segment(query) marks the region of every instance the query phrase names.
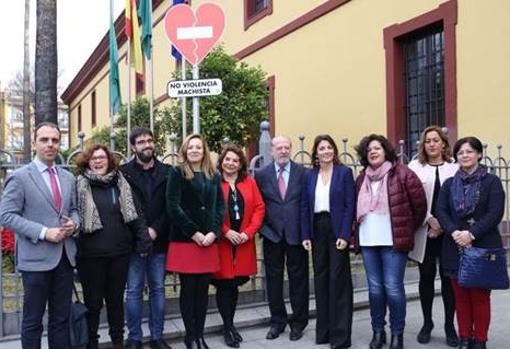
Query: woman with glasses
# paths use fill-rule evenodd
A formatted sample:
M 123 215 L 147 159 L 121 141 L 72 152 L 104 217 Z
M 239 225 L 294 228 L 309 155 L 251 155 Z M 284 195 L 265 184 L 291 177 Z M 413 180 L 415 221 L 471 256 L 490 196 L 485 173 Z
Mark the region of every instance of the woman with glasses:
M 504 213 L 505 195 L 501 181 L 496 175 L 489 173 L 486 166 L 479 164 L 482 158 L 483 148 L 481 141 L 475 137 L 467 137 L 459 139 L 455 144 L 453 152 L 460 168 L 453 177 L 446 180 L 441 189 L 438 202 L 437 215 L 440 224 L 444 232 L 444 237 L 442 249 L 443 272 L 450 277 L 455 297 L 455 303 L 460 341 L 459 349 L 485 349 L 486 345 L 491 315 L 490 289 L 465 287 L 458 284 L 457 277 L 459 262 L 459 250 L 472 247 L 487 248 L 502 248 L 502 239 L 498 228 Z
M 78 209 L 81 221 L 81 230 L 78 238 L 77 267 L 83 290 L 84 302 L 88 310 L 87 319 L 89 336 L 88 349 L 98 348 L 98 333 L 100 311 L 105 300 L 110 335 L 114 349 L 123 348 L 124 320 L 124 295 L 130 254 L 133 250 L 143 256 L 151 251 L 152 243 L 144 220 L 138 211 L 136 198 L 129 184 L 119 170 L 113 155 L 106 146 L 96 143 L 83 152 L 77 162 L 77 187 Z

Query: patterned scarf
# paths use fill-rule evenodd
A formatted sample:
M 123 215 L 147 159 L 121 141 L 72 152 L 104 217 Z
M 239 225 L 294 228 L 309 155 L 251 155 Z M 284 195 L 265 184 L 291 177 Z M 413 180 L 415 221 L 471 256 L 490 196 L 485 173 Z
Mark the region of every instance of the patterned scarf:
M 119 198 L 120 209 L 123 217 L 124 223 L 127 223 L 136 220 L 138 216 L 131 189 L 128 183 L 120 172 L 113 171 L 104 175 L 99 175 L 94 173 L 90 170 L 86 170 L 83 175 L 78 176 L 77 181 L 78 205 L 78 209 L 82 226 L 83 233 L 92 233 L 103 228 L 103 226 L 95 202 L 94 202 L 90 183 L 99 183 L 104 185 L 108 185 L 115 179 L 120 193 Z
M 361 223 L 365 216 L 369 213 L 385 214 L 389 212 L 387 177 L 388 172 L 390 171 L 393 165 L 390 161 L 386 161 L 375 170 L 368 166 L 365 171 L 365 176 L 358 195 L 357 206 L 357 222 Z M 377 193 L 373 193 L 371 183 L 375 181 L 381 181 L 378 188 Z
M 458 170 L 454 176 L 451 189 L 452 193 L 454 207 L 456 212 L 460 218 L 467 218 L 473 213 L 478 203 L 480 196 L 480 192 L 481 182 L 487 173 L 487 168 L 481 164 L 471 175 L 460 169 Z

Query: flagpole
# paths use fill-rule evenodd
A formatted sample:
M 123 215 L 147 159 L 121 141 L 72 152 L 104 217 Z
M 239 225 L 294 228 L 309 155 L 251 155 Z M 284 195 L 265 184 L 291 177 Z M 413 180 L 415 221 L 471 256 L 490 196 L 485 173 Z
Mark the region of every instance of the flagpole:
M 127 148 L 127 157 L 130 158 L 131 152 L 131 150 L 129 140 L 129 135 L 131 131 L 131 105 L 130 107 L 131 99 L 131 46 L 131 38 L 128 37 L 128 41 L 127 42 L 128 46 L 127 51 L 127 58 L 128 62 L 127 66 L 128 78 L 128 92 L 127 115 L 127 132 L 126 136 Z
M 152 41 L 151 39 L 150 45 L 151 57 L 149 61 L 149 78 L 150 82 L 149 89 L 150 119 L 150 129 L 153 134 L 154 132 L 154 113 L 153 109 L 154 109 L 153 105 L 154 103 L 153 98 L 154 100 L 153 92 L 154 94 L 153 77 L 153 65 L 154 53 L 152 49 Z M 149 0 L 149 10 L 151 21 L 150 25 L 152 26 L 152 0 Z
M 114 139 L 115 138 L 111 137 L 114 133 L 113 123 L 114 119 L 112 95 L 112 83 L 111 85 L 112 77 L 112 73 L 111 60 L 110 63 L 110 78 L 109 91 L 109 95 L 110 109 L 109 107 L 110 115 L 110 148 L 114 150 Z M 110 31 L 112 27 L 111 23 L 113 23 L 113 0 L 110 0 L 110 21 L 109 25 Z M 116 40 L 116 33 L 114 33 L 114 36 Z M 110 58 L 112 54 L 110 52 Z M 115 27 L 113 26 L 113 27 L 115 31 Z M 111 48 L 111 43 L 110 45 L 110 50 Z

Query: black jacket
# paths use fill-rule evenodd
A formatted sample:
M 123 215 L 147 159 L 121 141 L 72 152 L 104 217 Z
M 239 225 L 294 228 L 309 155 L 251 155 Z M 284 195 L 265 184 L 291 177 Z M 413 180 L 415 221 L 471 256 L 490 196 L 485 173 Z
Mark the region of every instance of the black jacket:
M 157 233 L 157 237 L 153 242 L 153 252 L 158 253 L 166 253 L 168 245 L 168 238 L 171 227 L 169 218 L 166 211 L 165 195 L 165 191 L 168 173 L 171 167 L 155 159 L 154 165 L 150 173 L 154 182 L 152 193 L 145 193 L 144 186 L 143 168 L 135 159 L 121 166 L 122 173 L 133 189 L 141 204 L 143 213 L 147 226 L 152 227 Z
M 119 190 L 115 179 L 109 185 L 90 182 L 94 202 L 97 208 L 103 228 L 90 233 L 80 233 L 78 239 L 78 247 L 77 258 L 104 257 L 110 257 L 127 254 L 133 251 L 140 253 L 149 253 L 151 249 L 151 242 L 147 231 L 147 227 L 144 220 L 141 216 L 137 219 L 127 224 L 124 223 L 119 202 Z

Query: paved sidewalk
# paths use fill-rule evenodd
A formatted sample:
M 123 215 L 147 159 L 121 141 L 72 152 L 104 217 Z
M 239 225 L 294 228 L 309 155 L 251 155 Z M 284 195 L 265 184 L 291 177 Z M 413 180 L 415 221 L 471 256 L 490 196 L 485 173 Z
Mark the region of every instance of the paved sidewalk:
M 237 326 L 244 338 L 241 348 L 248 349 L 274 348 L 276 349 L 329 348 L 328 345 L 315 345 L 315 320 L 311 320 L 302 339 L 296 342 L 289 341 L 288 336 L 289 332 L 288 328 L 278 339 L 270 341 L 264 338 L 268 329 L 269 310 L 265 304 L 257 307 L 242 308 L 237 311 L 235 321 Z M 420 305 L 416 299 L 417 295 L 417 284 L 406 285 L 406 291 L 409 298 L 407 309 L 405 340 L 405 348 L 430 349 L 446 349 L 443 327 L 443 307 L 439 295 L 435 298 L 434 315 L 435 328 L 432 334 L 432 341 L 427 345 L 422 345 L 416 342 L 416 336 L 421 327 L 422 321 Z M 510 327 L 510 291 L 495 291 L 492 295 L 492 318 L 489 336 L 488 347 L 492 349 L 503 349 L 510 348 L 506 334 Z M 371 336 L 370 314 L 367 308 L 367 291 L 355 293 L 355 308 L 352 339 L 352 349 L 367 349 Z M 221 320 L 218 314 L 214 312 L 207 315 L 206 330 L 206 339 L 211 349 L 225 348 L 221 334 Z M 181 318 L 176 316 L 165 321 L 164 333 L 174 349 L 186 348 L 183 343 L 184 328 Z M 0 342 L 0 349 L 21 349 L 20 340 Z M 108 348 L 108 338 L 107 329 L 103 328 L 100 332 L 102 344 L 101 348 Z M 149 333 L 146 322 L 143 326 L 144 335 Z M 44 337 L 42 348 L 48 348 Z M 312 314 L 315 307 L 313 299 L 311 304 Z M 145 348 L 149 348 L 148 344 Z
M 418 300 L 408 302 L 406 319 L 405 344 L 405 349 L 443 349 L 450 348 L 445 343 L 443 327 L 443 317 L 442 304 L 438 296 L 435 300 L 434 316 L 435 326 L 430 344 L 424 345 L 417 343 L 416 338 L 422 324 L 421 308 Z M 306 329 L 303 338 L 295 343 L 288 340 L 289 328 L 277 339 L 271 341 L 264 339 L 268 329 L 266 325 L 247 328 L 240 331 L 245 340 L 241 345 L 241 349 L 254 349 L 271 348 L 280 349 L 329 348 L 329 345 L 315 345 L 315 320 L 312 320 Z M 510 348 L 507 335 L 510 325 L 510 291 L 494 291 L 492 297 L 492 318 L 489 336 L 488 349 L 505 349 Z M 365 308 L 354 312 L 354 317 L 351 349 L 367 349 L 372 334 L 371 330 L 369 310 Z M 207 342 L 212 349 L 221 348 L 229 348 L 224 345 L 222 335 L 207 335 Z M 171 341 L 172 348 L 177 349 L 185 348 L 181 341 Z

